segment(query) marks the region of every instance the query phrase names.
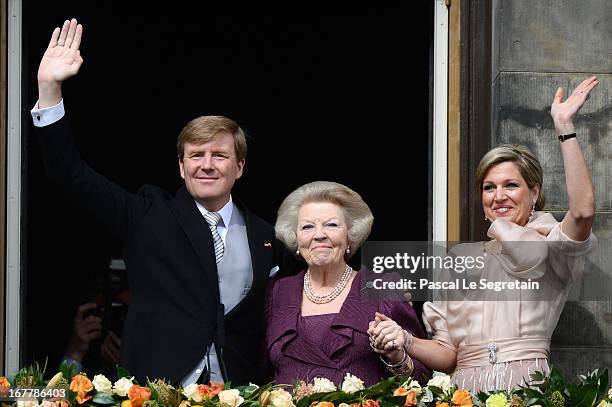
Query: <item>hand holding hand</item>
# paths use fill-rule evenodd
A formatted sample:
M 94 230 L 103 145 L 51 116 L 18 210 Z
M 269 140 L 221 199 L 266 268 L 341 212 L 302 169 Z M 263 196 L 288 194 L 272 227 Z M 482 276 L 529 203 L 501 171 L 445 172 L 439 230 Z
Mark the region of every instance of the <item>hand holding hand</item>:
M 558 134 L 568 134 L 574 132 L 573 119 L 575 115 L 581 108 L 588 98 L 590 93 L 599 83 L 595 75 L 585 80 L 578 85 L 567 99 L 563 102 L 564 92 L 562 87 L 557 88 L 551 108 L 551 114 Z
M 370 322 L 368 330 L 370 337 L 370 345 L 375 352 L 381 354 L 391 362 L 396 363 L 400 361 L 404 355 L 403 348 L 406 340 L 403 328 L 390 318 L 383 314 L 376 312 L 374 321 Z

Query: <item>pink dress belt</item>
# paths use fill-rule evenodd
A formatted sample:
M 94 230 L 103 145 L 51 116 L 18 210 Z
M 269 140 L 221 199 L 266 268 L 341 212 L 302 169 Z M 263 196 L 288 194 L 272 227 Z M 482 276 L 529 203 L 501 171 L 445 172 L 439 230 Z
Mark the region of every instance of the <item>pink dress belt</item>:
M 550 339 L 545 337 L 515 337 L 513 338 L 505 338 L 495 339 L 485 342 L 459 346 L 458 350 L 456 370 L 466 368 L 476 367 L 498 363 L 508 362 L 518 360 L 542 358 L 548 358 L 550 346 Z

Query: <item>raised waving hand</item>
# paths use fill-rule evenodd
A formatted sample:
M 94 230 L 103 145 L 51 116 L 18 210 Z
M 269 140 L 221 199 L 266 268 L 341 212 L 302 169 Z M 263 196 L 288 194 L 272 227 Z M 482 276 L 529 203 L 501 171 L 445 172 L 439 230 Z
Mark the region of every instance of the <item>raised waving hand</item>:
M 78 24 L 76 18 L 69 21 L 67 19 L 60 30 L 59 26 L 53 32 L 48 46 L 42 58 L 38 72 L 39 100 L 39 107 L 42 108 L 57 104 L 61 99 L 61 85 L 63 81 L 77 74 L 83 62 L 79 49 L 83 30 L 82 25 Z
M 588 167 L 583 155 L 577 137 L 560 143 L 564 166 L 569 205 L 569 209 L 563 221 L 562 230 L 572 239 L 581 241 L 587 239 L 590 235 L 595 209 L 595 200 L 594 191 Z M 551 108 L 551 115 L 553 119 L 557 135 L 567 135 L 575 132 L 573 118 L 582 107 L 588 98 L 591 91 L 599 84 L 598 79 L 594 76 L 582 81 L 565 100 L 563 88 L 559 87 L 555 94 Z

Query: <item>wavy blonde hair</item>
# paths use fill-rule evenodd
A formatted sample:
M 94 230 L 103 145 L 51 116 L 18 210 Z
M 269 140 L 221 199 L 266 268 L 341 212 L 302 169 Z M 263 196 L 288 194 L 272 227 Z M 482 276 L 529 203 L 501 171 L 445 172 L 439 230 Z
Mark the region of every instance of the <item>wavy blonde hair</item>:
M 505 144 L 492 149 L 485 154 L 478 165 L 476 172 L 476 187 L 478 192 L 482 197 L 483 183 L 484 179 L 489 169 L 498 164 L 505 162 L 513 162 L 516 166 L 530 189 L 533 189 L 536 185 L 540 185 L 540 191 L 535 206 L 535 210 L 543 210 L 545 202 L 542 183 L 543 183 L 543 171 L 540 163 L 536 156 L 524 145 L 512 144 Z

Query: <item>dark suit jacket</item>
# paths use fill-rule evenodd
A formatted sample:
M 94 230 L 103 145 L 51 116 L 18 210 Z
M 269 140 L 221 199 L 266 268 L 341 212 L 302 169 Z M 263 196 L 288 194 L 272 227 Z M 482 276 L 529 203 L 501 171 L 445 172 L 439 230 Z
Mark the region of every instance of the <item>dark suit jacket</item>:
M 91 169 L 82 161 L 75 145 L 67 118 L 37 130 L 45 167 L 50 177 L 68 187 L 75 197 L 110 229 L 111 233 L 125 244 L 125 258 L 128 272 L 131 300 L 122 340 L 121 364 L 142 382 L 146 378 L 166 378 L 173 382 L 179 381 L 203 358 L 207 344 L 214 340 L 217 345 L 225 342 L 222 357 L 230 380 L 235 384 L 256 380 L 257 359 L 263 332 L 264 295 L 271 268 L 285 265 L 289 257 L 281 243 L 276 240 L 272 226 L 254 215 L 238 202 L 234 201 L 245 217 L 254 275 L 252 287 L 246 297 L 224 318 L 218 318 L 219 293 L 217 272 L 211 232 L 192 197 L 183 186 L 173 198 L 158 187 L 145 186 L 136 194 L 128 192 Z M 224 338 L 214 336 L 224 332 Z

